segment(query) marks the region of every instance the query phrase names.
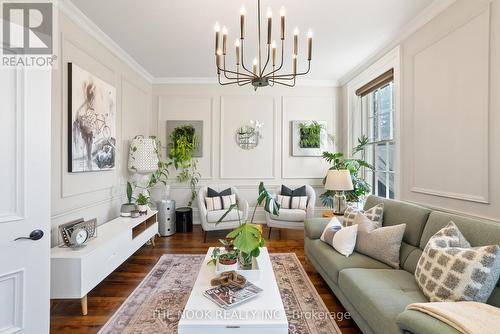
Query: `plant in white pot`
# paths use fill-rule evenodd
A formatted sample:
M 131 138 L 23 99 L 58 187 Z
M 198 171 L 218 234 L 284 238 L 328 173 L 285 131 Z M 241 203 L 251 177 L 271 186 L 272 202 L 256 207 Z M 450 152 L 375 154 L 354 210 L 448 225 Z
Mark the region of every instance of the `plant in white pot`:
M 138 211 L 142 214 L 146 214 L 148 210 L 149 209 L 148 204 L 150 204 L 150 197 L 144 192 L 143 192 L 139 194 L 135 200 L 137 207 Z
M 120 211 L 120 215 L 124 217 L 129 217 L 131 216 L 131 212 L 136 210 L 137 209 L 136 204 L 132 203 L 133 197 L 132 199 L 133 193 L 132 183 L 128 182 L 127 183 L 126 193 L 127 197 L 127 203 L 122 204 Z

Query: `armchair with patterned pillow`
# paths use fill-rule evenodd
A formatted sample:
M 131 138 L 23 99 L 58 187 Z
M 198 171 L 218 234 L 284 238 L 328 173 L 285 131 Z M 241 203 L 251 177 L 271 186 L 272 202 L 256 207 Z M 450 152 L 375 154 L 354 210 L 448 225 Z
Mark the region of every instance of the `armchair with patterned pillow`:
M 269 228 L 269 233 L 268 238 L 271 237 L 272 228 L 299 229 L 304 229 L 304 220 L 314 217 L 314 213 L 316 198 L 315 190 L 310 185 L 298 186 L 289 186 L 281 185 L 276 190 L 275 198 L 280 206 L 279 215 L 274 215 L 266 212 L 266 221 Z
M 239 219 L 243 222 L 248 218 L 248 202 L 240 196 L 238 191 L 235 187 L 219 186 L 213 186 L 209 187 L 205 186 L 200 189 L 197 196 L 201 224 L 204 234 L 204 242 L 206 242 L 207 234 L 210 231 L 221 230 L 229 230 L 239 226 Z M 223 221 L 217 224 L 220 218 L 224 215 L 231 204 L 236 202 L 238 205 L 238 210 L 233 210 L 225 217 Z

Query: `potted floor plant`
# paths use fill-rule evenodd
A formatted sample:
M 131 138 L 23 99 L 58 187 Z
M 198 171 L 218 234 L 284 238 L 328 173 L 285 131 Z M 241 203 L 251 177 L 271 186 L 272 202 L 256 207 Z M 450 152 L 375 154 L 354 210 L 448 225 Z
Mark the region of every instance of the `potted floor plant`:
M 346 158 L 344 152 L 323 152 L 323 159 L 332 165 L 328 170 L 338 170 L 345 169 L 349 170 L 354 188 L 352 191 L 346 191 L 345 194 L 347 202 L 356 203 L 360 202 L 364 197 L 371 192 L 370 186 L 366 181 L 361 174 L 362 169 L 365 168 L 372 170 L 375 168 L 362 158 L 355 157 L 357 154 L 362 153 L 369 142 L 368 136 L 363 136 L 358 139 L 358 144 L 353 150 L 353 157 L 349 158 Z M 333 207 L 333 199 L 335 194 L 334 191 L 329 190 L 319 196 L 323 205 L 327 207 Z M 323 185 L 326 181 L 326 176 L 323 182 Z
M 260 248 L 265 245 L 265 241 L 262 235 L 262 231 L 257 225 L 253 223 L 256 211 L 258 206 L 262 205 L 265 211 L 275 215 L 279 215 L 279 205 L 276 201 L 271 193 L 267 190 L 262 181 L 259 185 L 259 191 L 257 201 L 250 220 L 245 222 L 242 222 L 240 217 L 237 203 L 231 205 L 222 217 L 218 220 L 217 224 L 221 223 L 224 219 L 232 210 L 237 209 L 239 220 L 239 226 L 227 234 L 226 238 L 231 239 L 235 249 L 236 249 L 238 258 L 239 268 L 245 270 L 252 269 L 253 258 L 260 256 Z
M 120 215 L 124 217 L 129 217 L 131 216 L 131 212 L 136 210 L 137 209 L 136 204 L 132 202 L 133 198 L 132 199 L 133 194 L 133 190 L 131 182 L 127 182 L 126 191 L 127 199 L 127 203 L 122 204 L 121 207 L 120 211 Z

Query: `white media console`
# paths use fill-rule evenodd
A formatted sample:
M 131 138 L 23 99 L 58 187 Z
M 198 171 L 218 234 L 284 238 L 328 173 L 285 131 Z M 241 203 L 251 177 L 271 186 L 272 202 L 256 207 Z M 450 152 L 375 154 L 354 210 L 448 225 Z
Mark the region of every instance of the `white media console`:
M 85 247 L 79 248 L 55 247 L 51 249 L 51 299 L 81 299 L 82 314 L 87 315 L 87 294 L 144 244 L 150 239 L 154 247 L 154 238 L 158 231 L 157 212 L 149 210 L 147 214 L 138 218 L 120 217 L 97 227 L 97 237 L 88 241 Z

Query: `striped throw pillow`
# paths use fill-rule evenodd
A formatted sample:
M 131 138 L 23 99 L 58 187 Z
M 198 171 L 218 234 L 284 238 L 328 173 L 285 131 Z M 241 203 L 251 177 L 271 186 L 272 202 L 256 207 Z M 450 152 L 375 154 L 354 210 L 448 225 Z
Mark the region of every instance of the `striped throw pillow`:
M 222 210 L 223 208 L 223 204 L 222 197 L 218 196 L 219 197 L 206 197 L 205 199 L 207 211 L 211 211 Z
M 307 196 L 296 196 L 290 197 L 292 196 L 277 195 L 277 201 L 280 206 L 280 208 L 285 209 L 299 209 L 306 210 L 307 206 L 307 200 L 308 200 Z

